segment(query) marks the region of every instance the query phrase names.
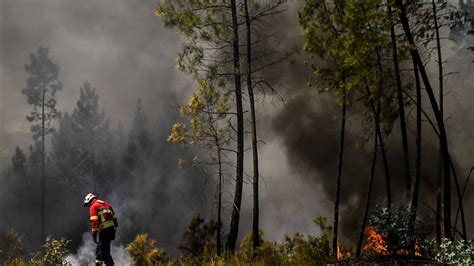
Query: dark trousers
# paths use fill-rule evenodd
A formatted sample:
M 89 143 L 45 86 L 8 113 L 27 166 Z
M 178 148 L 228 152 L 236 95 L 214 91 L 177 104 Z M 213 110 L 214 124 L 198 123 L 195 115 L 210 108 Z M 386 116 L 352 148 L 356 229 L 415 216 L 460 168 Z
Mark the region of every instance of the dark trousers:
M 111 241 L 115 239 L 115 229 L 106 229 L 99 232 L 98 241 L 96 249 L 96 266 L 99 265 L 103 265 L 105 262 L 105 265 L 109 266 L 110 265 L 114 265 L 114 262 L 110 253 L 110 247 Z

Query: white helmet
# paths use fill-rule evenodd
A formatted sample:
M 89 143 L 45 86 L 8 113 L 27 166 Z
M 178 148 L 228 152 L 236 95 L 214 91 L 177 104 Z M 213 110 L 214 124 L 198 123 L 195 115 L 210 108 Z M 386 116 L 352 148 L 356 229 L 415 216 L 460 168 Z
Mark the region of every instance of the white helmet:
M 85 196 L 84 201 L 84 206 L 85 206 L 91 202 L 94 198 L 98 198 L 92 193 L 89 193 Z

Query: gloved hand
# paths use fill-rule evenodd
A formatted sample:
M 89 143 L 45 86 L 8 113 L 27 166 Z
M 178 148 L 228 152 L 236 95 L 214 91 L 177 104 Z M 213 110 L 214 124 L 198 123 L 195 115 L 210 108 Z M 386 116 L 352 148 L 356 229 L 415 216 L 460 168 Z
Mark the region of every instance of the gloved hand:
M 92 235 L 94 243 L 98 243 L 97 234 L 94 234 Z

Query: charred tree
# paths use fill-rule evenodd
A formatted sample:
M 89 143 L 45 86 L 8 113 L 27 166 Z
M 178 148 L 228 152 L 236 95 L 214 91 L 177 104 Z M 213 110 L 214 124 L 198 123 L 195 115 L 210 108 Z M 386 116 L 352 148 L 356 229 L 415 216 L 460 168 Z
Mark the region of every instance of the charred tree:
M 432 0 L 432 8 L 434 23 L 436 43 L 437 57 L 438 70 L 439 90 L 439 109 L 441 117 L 444 121 L 444 94 L 443 69 L 442 54 L 440 40 L 439 35 L 439 31 L 437 13 L 437 8 L 436 4 L 434 0 Z M 437 182 L 438 184 L 437 203 L 437 211 L 438 217 L 441 217 L 441 212 L 442 206 L 441 199 L 442 201 L 441 192 L 443 189 L 443 178 L 442 180 L 443 172 L 443 167 L 442 160 L 443 162 L 442 145 L 441 141 L 440 139 L 439 146 L 438 176 Z M 437 240 L 440 241 L 442 237 L 437 235 Z
M 415 82 L 416 94 L 416 154 L 415 175 L 414 186 L 413 184 L 411 199 L 411 210 L 414 217 L 416 217 L 417 211 L 419 192 L 419 187 L 421 175 L 421 149 L 422 127 L 422 117 L 421 119 L 422 111 L 422 106 L 421 87 L 418 69 L 417 65 L 413 62 Z M 437 217 L 437 223 L 440 221 Z
M 405 106 L 403 94 L 401 78 L 399 64 L 397 42 L 395 32 L 395 27 L 394 23 L 391 23 L 390 28 L 390 32 L 392 47 L 392 54 L 394 69 L 394 74 L 396 83 L 397 93 L 399 112 L 400 128 L 401 132 L 403 153 L 403 159 L 404 171 L 406 182 L 406 194 L 408 200 L 410 196 L 411 186 L 410 161 L 409 157 L 408 142 L 406 122 Z M 388 7 L 388 12 L 391 20 L 392 14 L 392 10 L 390 4 Z
M 436 120 L 442 149 L 443 165 L 443 175 L 444 187 L 443 191 L 444 201 L 444 226 L 445 236 L 449 239 L 453 240 L 453 236 L 451 226 L 451 202 L 450 179 L 450 166 L 448 145 L 447 136 L 443 119 L 432 87 L 424 65 L 415 43 L 410 27 L 405 5 L 402 0 L 395 0 L 395 4 L 398 10 L 399 17 L 402 24 L 405 36 L 410 46 L 410 51 L 412 59 L 417 65 L 427 93 L 429 98 L 431 107 L 434 113 Z
M 238 235 L 243 185 L 243 172 L 244 150 L 244 136 L 242 92 L 241 85 L 239 38 L 239 26 L 237 16 L 237 7 L 236 0 L 230 0 L 231 8 L 232 24 L 233 36 L 232 43 L 235 93 L 236 108 L 237 116 L 237 151 L 236 174 L 236 181 L 234 197 L 233 207 L 229 232 L 227 240 L 226 247 L 229 251 L 234 252 Z
M 252 133 L 252 144 L 253 166 L 253 212 L 252 231 L 253 249 L 256 250 L 256 248 L 260 246 L 259 225 L 259 171 L 258 150 L 258 146 L 256 122 L 255 103 L 253 87 L 252 76 L 252 43 L 251 20 L 249 13 L 249 7 L 248 0 L 244 0 L 245 20 L 246 27 L 247 67 L 247 87 L 249 98 Z
M 362 246 L 365 232 L 367 224 L 370 205 L 371 198 L 372 194 L 372 190 L 375 173 L 375 169 L 376 165 L 378 148 L 378 135 L 375 131 L 374 142 L 373 158 L 372 160 L 370 176 L 368 184 L 367 192 L 367 196 L 364 211 L 364 215 L 362 220 L 356 252 L 356 257 L 360 257 L 362 250 Z
M 31 129 L 34 141 L 41 140 L 41 170 L 40 193 L 40 228 L 41 241 L 45 240 L 46 206 L 46 161 L 45 138 L 47 134 L 51 134 L 54 130 L 52 126 L 52 122 L 59 114 L 56 108 L 56 92 L 62 89 L 62 84 L 58 81 L 59 67 L 49 57 L 49 52 L 48 48 L 39 47 L 36 53 L 30 55 L 30 64 L 25 65 L 25 70 L 28 75 L 26 86 L 21 92 L 26 97 L 29 104 L 33 106 L 32 112 L 27 116 L 27 120 L 31 123 Z
M 217 255 L 219 256 L 221 255 L 222 245 L 221 241 L 222 239 L 221 235 L 222 231 L 222 193 L 223 173 L 222 164 L 221 151 L 219 148 L 217 152 L 218 168 L 218 201 L 217 222 L 216 245 Z M 215 140 L 217 147 L 220 147 L 219 139 L 220 138 L 216 137 Z
M 341 182 L 343 166 L 343 159 L 345 140 L 345 136 L 346 114 L 346 105 L 347 107 L 345 96 L 343 96 L 342 110 L 341 117 L 340 141 L 339 151 L 339 155 L 338 168 L 336 186 L 336 197 L 334 211 L 333 235 L 333 251 L 335 254 L 337 259 L 338 250 L 339 246 L 338 237 L 339 213 L 340 198 Z

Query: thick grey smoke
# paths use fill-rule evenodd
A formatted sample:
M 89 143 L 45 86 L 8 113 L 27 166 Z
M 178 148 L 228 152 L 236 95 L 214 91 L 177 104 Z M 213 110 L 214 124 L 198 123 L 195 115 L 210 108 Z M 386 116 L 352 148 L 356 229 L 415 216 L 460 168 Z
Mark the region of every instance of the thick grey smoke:
M 336 105 L 334 99 L 317 93 L 306 85 L 308 74 L 297 65 L 276 72 L 287 74 L 279 76 L 291 89 L 284 108 L 272 113 L 272 131 L 282 143 L 292 172 L 294 176 L 317 184 L 325 196 L 330 199 L 335 198 L 335 192 L 339 145 L 340 115 L 340 107 Z M 473 45 L 473 38 L 465 35 L 457 36 L 457 43 L 450 40 L 443 41 L 445 66 L 445 73 L 452 73 L 445 79 L 445 115 L 449 118 L 446 123 L 451 146 L 451 153 L 456 163 L 461 185 L 463 185 L 467 174 L 474 163 L 471 156 L 474 149 L 474 142 L 472 132 L 474 132 L 474 119 L 472 104 L 474 76 L 472 74 L 472 62 L 474 55 L 466 48 Z M 362 213 L 353 210 L 362 210 L 365 202 L 372 155 L 371 143 L 366 144 L 364 148 L 357 148 L 363 142 L 362 135 L 367 136 L 361 129 L 359 119 L 352 114 L 347 128 L 342 185 L 342 208 L 341 219 L 343 236 L 354 240 L 360 227 Z M 426 219 L 433 219 L 434 213 L 426 206 L 435 207 L 435 200 L 438 157 L 438 144 L 430 126 L 426 122 L 424 129 L 421 194 L 420 199 L 420 212 Z M 397 120 L 395 128 L 387 141 L 387 148 L 391 177 L 392 193 L 399 202 L 403 196 L 402 192 L 406 183 L 403 177 L 401 141 Z M 374 187 L 375 196 L 372 200 L 373 205 L 385 206 L 385 182 L 381 160 L 379 156 Z M 412 118 L 409 125 L 410 129 L 412 169 L 413 171 L 415 145 L 414 138 L 415 125 Z M 433 59 L 429 67 L 433 87 L 437 88 L 437 67 Z M 472 199 L 468 194 L 464 201 L 468 222 L 474 214 L 468 211 L 472 208 Z M 302 44 L 302 39 L 292 38 L 297 43 Z M 453 199 L 453 203 L 457 208 L 457 201 Z M 299 32 L 296 28 L 289 32 Z M 446 29 L 442 34 L 448 36 Z M 429 112 L 429 105 L 424 107 Z M 472 231 L 472 227 L 467 230 Z

